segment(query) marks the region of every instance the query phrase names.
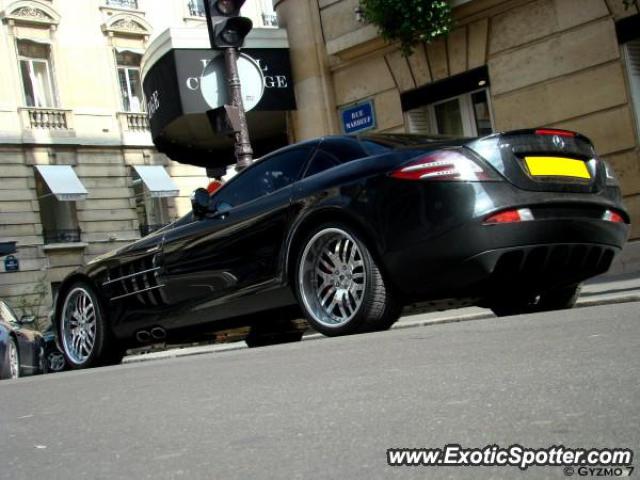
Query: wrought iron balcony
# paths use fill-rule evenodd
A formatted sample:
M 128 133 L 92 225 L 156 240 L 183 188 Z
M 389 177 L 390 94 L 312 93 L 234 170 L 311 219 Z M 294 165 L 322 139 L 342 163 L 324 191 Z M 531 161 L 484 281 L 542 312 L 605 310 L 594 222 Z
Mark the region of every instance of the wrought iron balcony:
M 189 12 L 190 16 L 197 17 L 203 17 L 206 15 L 203 0 L 189 0 L 188 4 Z
M 123 8 L 129 9 L 133 9 L 137 10 L 138 8 L 138 1 L 136 0 L 106 0 L 106 4 L 107 6 Z
M 262 16 L 263 25 L 265 26 L 274 27 L 278 27 L 278 22 L 277 15 L 274 13 L 263 13 Z
M 43 235 L 45 244 L 68 243 L 74 243 L 81 242 L 81 229 L 71 229 L 49 230 L 43 230 Z

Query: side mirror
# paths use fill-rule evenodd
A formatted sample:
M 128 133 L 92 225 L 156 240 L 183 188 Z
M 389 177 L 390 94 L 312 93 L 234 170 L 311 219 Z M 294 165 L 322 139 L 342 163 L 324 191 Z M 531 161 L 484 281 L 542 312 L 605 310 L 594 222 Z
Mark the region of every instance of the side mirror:
M 210 199 L 209 194 L 207 190 L 203 188 L 198 188 L 192 193 L 191 197 L 192 211 L 195 219 L 199 219 L 204 218 L 209 211 L 209 207 Z
M 35 317 L 30 315 L 25 315 L 20 318 L 19 323 L 22 325 L 31 325 L 35 323 Z

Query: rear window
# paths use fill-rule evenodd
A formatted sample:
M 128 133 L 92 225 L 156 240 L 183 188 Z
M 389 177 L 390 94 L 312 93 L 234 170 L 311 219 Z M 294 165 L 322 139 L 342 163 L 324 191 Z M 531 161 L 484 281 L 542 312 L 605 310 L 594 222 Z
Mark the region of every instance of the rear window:
M 346 137 L 341 138 L 327 138 L 320 144 L 319 149 L 337 158 L 343 163 L 363 158 L 369 155 L 357 138 L 353 137 Z
M 408 149 L 432 148 L 436 145 L 440 144 L 453 145 L 467 143 L 469 139 L 446 135 L 433 135 L 429 136 L 410 134 L 373 134 L 359 137 L 360 142 L 368 155 L 376 155 L 386 153 L 393 150 Z

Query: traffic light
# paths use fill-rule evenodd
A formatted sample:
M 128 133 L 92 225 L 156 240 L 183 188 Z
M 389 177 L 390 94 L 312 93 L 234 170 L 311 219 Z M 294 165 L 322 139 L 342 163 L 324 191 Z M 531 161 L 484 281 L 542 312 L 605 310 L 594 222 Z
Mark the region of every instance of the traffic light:
M 252 21 L 248 18 L 239 16 L 241 6 L 244 4 L 245 0 L 205 0 L 204 2 L 210 39 L 213 48 L 219 49 L 231 47 L 237 48 L 241 47 L 246 36 L 252 28 Z

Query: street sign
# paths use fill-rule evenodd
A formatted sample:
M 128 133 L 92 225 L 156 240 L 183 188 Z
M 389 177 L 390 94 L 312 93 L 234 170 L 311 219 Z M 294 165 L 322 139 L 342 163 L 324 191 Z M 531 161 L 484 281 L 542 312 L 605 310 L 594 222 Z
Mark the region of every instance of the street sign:
M 12 255 L 8 255 L 4 260 L 5 271 L 8 272 L 16 272 L 20 270 L 19 264 L 19 260 L 14 256 Z
M 344 107 L 340 110 L 340 114 L 343 132 L 347 134 L 356 133 L 374 129 L 376 126 L 376 120 L 374 103 L 372 99 L 346 107 Z
M 211 109 L 215 109 L 231 103 L 228 97 L 224 58 L 223 56 L 218 56 L 211 60 L 204 70 L 201 82 L 201 91 L 204 99 Z M 250 111 L 260 102 L 265 90 L 265 80 L 262 70 L 256 61 L 247 55 L 241 53 L 238 57 L 238 73 L 240 78 L 242 93 L 242 98 L 245 111 Z

